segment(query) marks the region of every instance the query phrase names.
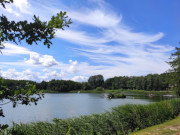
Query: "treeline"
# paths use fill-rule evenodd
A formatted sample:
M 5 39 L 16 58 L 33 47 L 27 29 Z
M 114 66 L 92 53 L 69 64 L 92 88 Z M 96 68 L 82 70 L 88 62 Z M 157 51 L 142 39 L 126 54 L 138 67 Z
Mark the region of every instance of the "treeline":
M 69 80 L 53 80 L 46 82 L 47 81 L 43 81 L 39 83 L 33 81 L 21 80 L 12 80 L 6 79 L 4 80 L 7 87 L 10 89 L 15 90 L 13 89 L 23 88 L 28 83 L 35 84 L 37 89 L 42 90 L 46 90 L 60 92 L 68 92 L 74 90 L 90 90 L 98 88 L 96 87 L 101 87 L 105 89 L 114 89 L 112 90 L 119 89 L 127 89 L 142 90 L 146 90 L 150 91 L 153 90 L 157 91 L 161 90 L 165 90 L 169 89 L 168 74 L 166 73 L 158 75 L 159 74 L 150 74 L 146 76 L 142 76 L 136 77 L 134 76 L 130 77 L 126 76 L 122 76 L 110 78 L 104 81 L 104 77 L 102 75 L 98 75 L 92 76 L 89 78 L 87 82 L 77 82 Z
M 15 90 L 22 88 L 23 88 L 27 85 L 29 84 L 33 84 L 36 85 L 37 83 L 33 81 L 25 80 L 17 80 L 3 79 L 4 83 L 4 87 L 5 85 L 8 89 Z
M 155 74 L 150 74 L 146 76 L 134 77 L 136 76 L 131 77 L 123 76 L 110 78 L 105 81 L 104 86 L 107 89 L 128 89 L 145 90 L 149 90 L 147 91 L 155 90 L 159 91 L 160 90 L 165 90 L 169 89 L 169 87 L 168 74 L 166 73 L 162 74 L 159 74 L 161 75 Z
M 48 82 L 44 81 L 40 82 L 42 83 L 37 83 L 36 85 L 37 89 L 44 90 L 50 90 L 60 92 L 68 92 L 74 90 L 81 90 L 82 88 L 82 84 L 78 82 L 76 82 L 69 80 L 52 80 Z
M 36 85 L 36 89 L 41 90 L 45 90 L 61 92 L 68 92 L 74 90 L 81 90 L 83 85 L 83 83 L 76 82 L 69 80 L 54 80 L 54 79 L 48 82 L 44 81 L 43 81 L 39 83 L 35 82 L 36 81 L 22 80 L 16 80 L 4 79 L 4 84 L 8 89 L 15 90 L 22 88 L 24 88 L 26 85 L 31 84 L 32 84 Z

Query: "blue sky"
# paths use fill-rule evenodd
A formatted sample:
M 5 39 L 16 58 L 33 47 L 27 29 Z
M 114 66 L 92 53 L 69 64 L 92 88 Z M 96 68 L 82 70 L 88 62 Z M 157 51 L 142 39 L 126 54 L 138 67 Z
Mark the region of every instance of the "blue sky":
M 51 16 L 61 11 L 67 11 L 68 16 L 71 18 L 73 23 L 65 31 L 59 30 L 56 31 L 56 37 L 52 40 L 53 44 L 50 49 L 49 49 L 40 42 L 36 45 L 27 45 L 24 41 L 19 45 L 9 42 L 3 44 L 7 47 L 3 50 L 3 54 L 0 58 L 1 77 L 12 79 L 24 79 L 38 81 L 56 79 L 61 79 L 79 81 L 86 81 L 90 75 L 102 74 L 106 78 L 117 76 L 134 76 L 145 75 L 151 73 L 162 73 L 166 71 L 170 68 L 166 62 L 173 51 L 175 46 L 179 46 L 180 24 L 180 18 L 178 13 L 180 13 L 180 0 L 153 0 L 138 0 L 134 1 L 130 0 L 61 0 L 14 0 L 14 4 L 7 5 L 6 9 L 1 8 L 0 12 L 5 15 L 11 20 L 26 20 L 31 21 L 34 14 L 40 16 L 40 19 L 47 22 Z

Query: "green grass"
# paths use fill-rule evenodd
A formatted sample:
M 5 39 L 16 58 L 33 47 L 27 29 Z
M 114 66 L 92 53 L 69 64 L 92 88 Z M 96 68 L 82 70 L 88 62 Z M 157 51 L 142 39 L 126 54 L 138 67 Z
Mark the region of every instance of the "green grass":
M 113 92 L 119 93 L 124 92 L 122 93 L 133 94 L 152 94 L 161 95 L 170 94 L 174 94 L 174 92 L 169 90 L 170 91 L 165 90 L 167 91 L 153 91 L 137 90 L 132 90 L 126 89 L 128 90 L 124 89 L 110 90 L 106 89 L 104 90 L 100 90 L 102 91 L 98 90 L 94 89 L 95 90 L 74 90 L 67 92 L 61 92 L 49 90 L 44 90 L 44 93 L 77 93 L 79 91 L 82 93 L 115 93 Z
M 167 121 L 162 124 L 161 124 L 147 128 L 144 129 L 134 133 L 130 134 L 131 135 L 176 135 L 180 134 L 180 114 L 178 117 L 172 120 Z
M 127 105 L 115 107 L 111 111 L 100 114 L 95 114 L 86 116 L 82 116 L 77 118 L 63 119 L 54 119 L 53 123 L 45 122 L 41 122 L 26 124 L 14 124 L 14 126 L 1 133 L 3 135 L 112 135 L 124 135 L 148 127 L 159 124 L 172 119 L 176 117 L 180 112 L 180 99 L 174 99 L 167 101 L 163 101 L 147 105 Z
M 102 91 L 92 90 L 80 90 L 81 93 L 107 93 L 122 92 L 132 94 L 132 93 L 137 94 L 156 94 L 160 95 L 167 94 L 173 94 L 173 91 L 152 91 L 138 90 L 126 90 L 122 89 L 112 90 L 108 90 L 106 89 Z M 77 93 L 77 91 L 70 91 L 70 93 Z

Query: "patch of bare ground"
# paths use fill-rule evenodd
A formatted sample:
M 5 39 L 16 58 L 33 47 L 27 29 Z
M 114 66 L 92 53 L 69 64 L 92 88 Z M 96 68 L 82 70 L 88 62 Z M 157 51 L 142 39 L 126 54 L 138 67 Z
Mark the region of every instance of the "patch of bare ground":
M 180 125 L 174 125 L 172 126 L 168 126 L 163 129 L 169 129 L 173 131 L 177 131 L 180 130 Z

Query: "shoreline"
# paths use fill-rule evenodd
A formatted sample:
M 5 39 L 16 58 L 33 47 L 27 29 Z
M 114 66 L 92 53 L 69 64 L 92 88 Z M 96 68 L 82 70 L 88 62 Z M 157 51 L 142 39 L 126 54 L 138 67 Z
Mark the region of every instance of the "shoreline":
M 117 92 L 121 92 L 127 94 L 151 94 L 164 95 L 169 94 L 174 95 L 174 92 L 172 91 L 164 91 L 166 90 L 162 91 L 164 90 L 160 91 L 153 91 L 137 90 L 126 90 L 119 89 L 115 90 L 105 90 L 101 91 L 93 90 L 75 90 L 67 92 L 61 92 L 48 90 L 44 90 L 43 94 L 44 93 L 58 93 L 56 94 L 61 93 L 108 93 Z

